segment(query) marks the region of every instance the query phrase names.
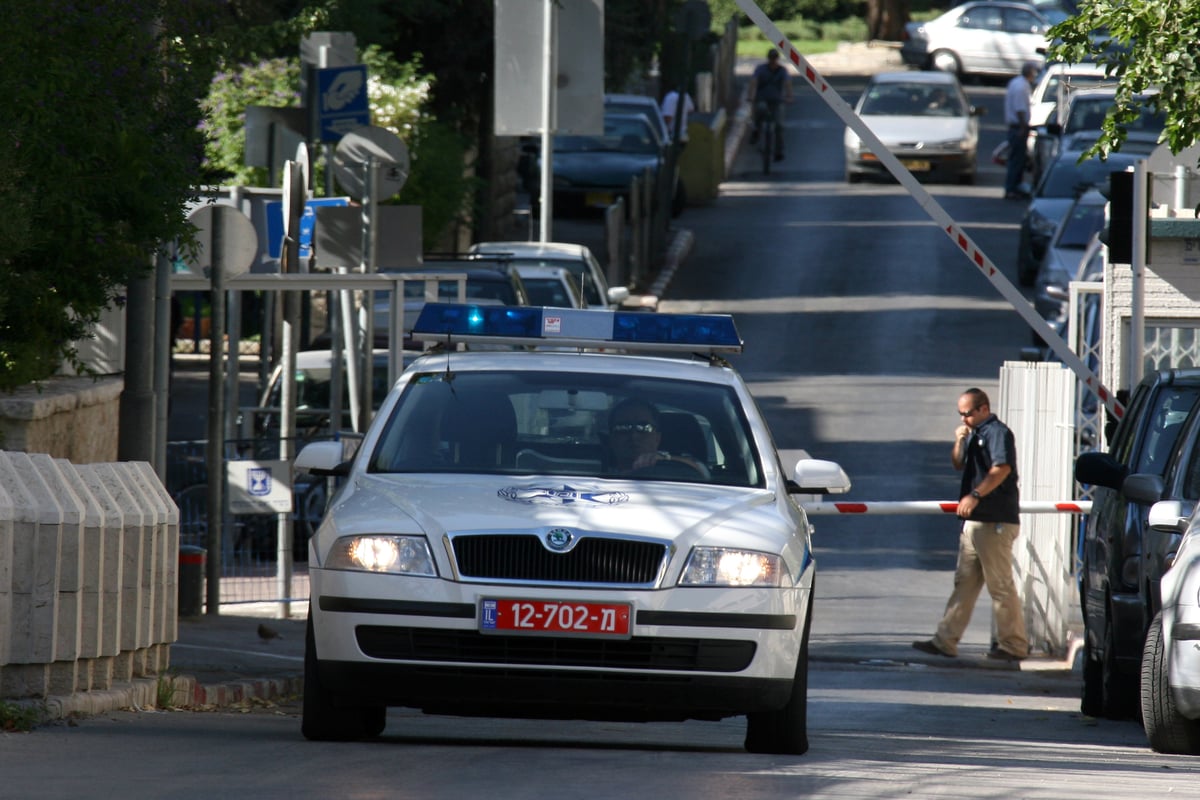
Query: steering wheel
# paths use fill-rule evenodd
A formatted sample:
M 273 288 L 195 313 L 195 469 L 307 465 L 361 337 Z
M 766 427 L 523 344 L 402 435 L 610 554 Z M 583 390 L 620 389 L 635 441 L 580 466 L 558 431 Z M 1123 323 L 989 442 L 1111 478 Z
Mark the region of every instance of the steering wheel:
M 689 457 L 683 456 L 675 456 L 665 452 L 660 452 L 658 462 L 634 471 L 633 475 L 688 478 L 693 479 L 698 475 L 705 480 L 711 479 L 711 474 L 707 466 Z

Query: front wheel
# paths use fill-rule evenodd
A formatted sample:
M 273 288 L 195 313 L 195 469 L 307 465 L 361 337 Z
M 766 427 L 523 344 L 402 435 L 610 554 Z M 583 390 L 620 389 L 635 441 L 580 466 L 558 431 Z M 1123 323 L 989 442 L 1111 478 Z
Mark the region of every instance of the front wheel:
M 1160 611 L 1155 617 L 1148 631 L 1142 657 L 1140 699 L 1144 730 L 1151 748 L 1159 753 L 1190 755 L 1200 754 L 1200 722 L 1185 718 L 1180 714 L 1170 690 L 1167 669 L 1166 643 L 1162 630 L 1162 615 Z
M 794 674 L 791 698 L 782 708 L 774 711 L 756 712 L 747 715 L 747 730 L 744 745 L 749 753 L 764 754 L 803 755 L 809 748 L 807 733 L 807 690 L 808 644 L 813 604 L 811 589 L 800 649 Z
M 761 134 L 761 155 L 762 171 L 764 175 L 770 174 L 771 162 L 774 144 L 773 140 L 774 136 L 773 124 L 768 121 L 763 127 Z
M 320 679 L 316 654 L 312 619 L 310 611 L 306 632 L 301 733 L 307 739 L 317 741 L 348 741 L 377 737 L 386 727 L 386 706 L 349 707 L 340 705 L 334 694 L 325 687 Z

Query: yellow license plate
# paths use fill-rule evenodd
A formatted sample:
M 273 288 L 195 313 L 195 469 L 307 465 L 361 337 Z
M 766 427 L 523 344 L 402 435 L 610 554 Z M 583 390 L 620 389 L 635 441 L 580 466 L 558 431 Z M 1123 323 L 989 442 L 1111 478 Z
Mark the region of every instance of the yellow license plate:
M 589 192 L 585 194 L 585 204 L 590 207 L 600 207 L 612 205 L 614 201 L 614 195 L 610 192 Z
M 904 166 L 911 171 L 915 172 L 922 171 L 928 171 L 932 168 L 930 162 L 926 160 L 916 160 L 907 159 L 900 161 Z

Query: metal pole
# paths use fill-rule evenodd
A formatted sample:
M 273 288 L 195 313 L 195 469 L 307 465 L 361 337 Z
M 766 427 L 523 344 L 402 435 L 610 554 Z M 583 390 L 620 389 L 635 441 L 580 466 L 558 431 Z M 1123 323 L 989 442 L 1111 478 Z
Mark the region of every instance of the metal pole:
M 206 457 L 208 472 L 206 559 L 206 614 L 215 616 L 219 614 L 222 536 L 224 528 L 224 505 L 225 466 L 223 434 L 224 400 L 222 386 L 223 365 L 222 361 L 225 323 L 225 300 L 222 215 L 216 212 L 212 216 L 211 250 L 210 337 L 207 437 Z
M 539 242 L 552 242 L 553 194 L 553 132 L 555 125 L 555 89 L 556 67 L 554 54 L 555 30 L 555 0 L 544 0 L 543 9 L 542 128 L 541 134 L 540 213 Z
M 368 288 L 364 293 L 363 311 L 364 325 L 361 372 L 362 376 L 360 419 L 363 427 L 355 429 L 361 433 L 371 421 L 373 409 L 373 375 L 374 325 L 374 292 Z M 363 274 L 375 273 L 376 259 L 375 225 L 377 185 L 376 180 L 376 160 L 369 153 L 365 164 L 364 193 L 362 212 L 363 238 Z
M 1183 209 L 1189 207 L 1189 179 L 1190 171 L 1187 166 L 1180 164 L 1175 166 L 1174 201 L 1174 205 L 1175 209 Z
M 1147 161 L 1139 158 L 1134 164 L 1131 273 L 1131 305 L 1128 373 L 1130 390 L 1137 386 L 1142 377 L 1144 369 L 1144 285 L 1146 265 L 1146 245 L 1148 230 Z
M 167 464 L 167 439 L 169 420 L 169 402 L 174 332 L 172 328 L 170 275 L 172 267 L 171 260 L 160 254 L 156 260 L 155 283 L 154 368 L 153 387 L 155 416 L 153 454 L 153 463 L 156 474 L 165 485 Z

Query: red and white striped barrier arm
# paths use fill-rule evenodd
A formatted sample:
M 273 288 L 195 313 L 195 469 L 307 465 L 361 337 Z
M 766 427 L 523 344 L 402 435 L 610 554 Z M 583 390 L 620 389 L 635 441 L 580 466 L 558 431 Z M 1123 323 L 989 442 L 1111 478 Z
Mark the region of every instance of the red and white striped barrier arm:
M 864 501 L 860 502 L 837 501 L 802 504 L 807 515 L 878 514 L 902 515 L 907 514 L 931 514 L 942 513 L 955 514 L 958 506 L 957 501 Z M 1061 513 L 1084 514 L 1091 513 L 1092 501 L 1081 500 L 1079 501 L 1022 501 L 1019 506 L 1021 514 L 1040 514 Z
M 837 116 L 865 142 L 877 158 L 961 251 L 971 265 L 981 273 L 1061 360 L 1104 404 L 1118 418 L 1124 415 L 1124 407 L 1091 370 L 1002 273 L 924 187 L 805 58 L 788 40 L 753 0 L 734 0 L 768 39 L 782 52 Z

